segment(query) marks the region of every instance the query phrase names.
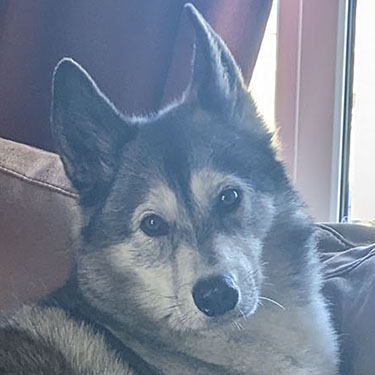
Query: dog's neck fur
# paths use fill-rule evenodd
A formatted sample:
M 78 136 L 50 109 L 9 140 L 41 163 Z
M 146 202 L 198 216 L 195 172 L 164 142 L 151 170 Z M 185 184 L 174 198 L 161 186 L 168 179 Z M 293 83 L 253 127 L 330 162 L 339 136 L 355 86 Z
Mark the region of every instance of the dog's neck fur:
M 331 353 L 326 354 L 326 347 L 325 343 L 331 333 L 322 329 L 318 333 L 313 327 L 321 327 L 316 324 L 321 318 L 320 307 L 316 304 L 299 308 L 291 305 L 285 307 L 287 311 L 278 311 L 277 307 L 264 310 L 245 321 L 241 323 L 242 327 L 240 333 L 237 327 L 229 326 L 219 331 L 205 332 L 201 334 L 180 334 L 161 329 L 150 332 L 140 328 L 136 329 L 137 333 L 129 341 L 129 336 L 120 331 L 115 330 L 114 334 L 129 345 L 142 357 L 166 374 L 179 374 L 184 375 L 199 374 L 263 375 L 276 373 L 286 375 L 323 375 L 325 370 L 321 363 L 328 362 Z M 306 347 L 306 336 L 310 336 L 310 347 Z M 307 368 L 307 363 L 312 363 L 318 367 Z M 327 374 L 331 374 L 333 369 L 327 369 Z
M 121 357 L 133 367 L 137 374 L 158 375 L 165 374 L 196 375 L 229 375 L 259 375 L 275 373 L 286 375 L 324 375 L 325 363 L 330 363 L 330 357 L 335 353 L 326 353 L 325 341 L 330 339 L 331 332 L 326 329 L 327 325 L 322 323 L 322 303 L 319 298 L 314 304 L 296 308 L 295 304 L 285 306 L 286 312 L 276 306 L 262 309 L 261 313 L 240 322 L 241 327 L 228 326 L 222 330 L 200 333 L 174 333 L 160 326 L 152 324 L 152 329 L 147 329 L 148 324 L 140 325 L 139 322 L 129 320 L 128 324 L 120 323 L 117 319 L 99 311 L 85 300 L 80 292 L 74 272 L 66 285 L 51 295 L 42 303 L 58 306 L 69 312 L 74 319 L 85 322 L 94 328 L 94 330 L 104 335 L 109 346 L 119 353 Z M 315 363 L 319 367 L 306 369 L 306 363 Z M 306 348 L 306 336 L 310 337 L 310 347 Z M 300 348 L 298 353 L 289 354 L 296 348 Z M 332 369 L 327 367 L 327 374 L 332 374 Z M 240 334 L 242 340 L 237 340 Z M 244 347 L 243 342 L 249 343 Z
M 131 364 L 131 367 L 136 371 L 137 375 L 162 375 L 162 372 L 148 363 L 140 357 L 120 340 L 111 330 L 105 327 L 117 327 L 117 323 L 108 315 L 103 313 L 87 302 L 80 290 L 78 286 L 76 267 L 74 267 L 66 283 L 60 288 L 54 291 L 39 303 L 45 307 L 55 307 L 63 309 L 67 313 L 69 317 L 81 323 L 85 323 L 97 333 L 104 336 L 106 342 L 110 349 L 114 350 L 124 362 Z

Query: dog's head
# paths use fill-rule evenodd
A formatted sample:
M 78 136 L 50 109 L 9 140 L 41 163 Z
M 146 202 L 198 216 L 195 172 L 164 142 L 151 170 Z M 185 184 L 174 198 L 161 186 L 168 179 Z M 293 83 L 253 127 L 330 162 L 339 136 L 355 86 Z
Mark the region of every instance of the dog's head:
M 176 330 L 203 329 L 254 313 L 258 305 L 263 277 L 264 247 L 275 222 L 290 214 L 281 211 L 282 202 L 295 200 L 281 164 L 276 160 L 270 137 L 250 97 L 234 59 L 223 42 L 190 4 L 186 9 L 196 32 L 196 42 L 192 81 L 181 99 L 153 116 L 128 118 L 120 114 L 99 90 L 87 73 L 72 60 L 65 59 L 57 66 L 54 77 L 52 122 L 54 134 L 66 172 L 79 194 L 84 218 L 82 233 L 83 248 L 77 252 L 81 285 L 87 296 L 101 309 L 115 311 L 120 320 L 122 314 L 142 314 L 153 321 L 165 322 Z M 271 255 L 275 262 L 283 257 Z

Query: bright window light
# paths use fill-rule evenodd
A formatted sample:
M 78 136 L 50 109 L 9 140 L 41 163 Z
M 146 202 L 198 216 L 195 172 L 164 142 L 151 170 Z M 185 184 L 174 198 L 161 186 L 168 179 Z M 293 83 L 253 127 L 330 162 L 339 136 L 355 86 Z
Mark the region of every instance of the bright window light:
M 263 40 L 256 64 L 249 88 L 260 112 L 271 130 L 275 129 L 275 93 L 276 71 L 276 58 L 277 36 L 277 17 L 278 1 L 273 1 L 271 12 L 268 21 Z
M 358 0 L 357 5 L 353 85 L 353 97 L 351 131 L 349 171 L 349 220 L 354 221 L 358 220 L 367 223 L 375 224 L 375 155 L 374 151 L 375 145 L 375 98 L 374 94 L 375 80 L 375 65 L 374 61 L 375 53 L 375 23 L 373 19 L 375 12 L 375 0 Z

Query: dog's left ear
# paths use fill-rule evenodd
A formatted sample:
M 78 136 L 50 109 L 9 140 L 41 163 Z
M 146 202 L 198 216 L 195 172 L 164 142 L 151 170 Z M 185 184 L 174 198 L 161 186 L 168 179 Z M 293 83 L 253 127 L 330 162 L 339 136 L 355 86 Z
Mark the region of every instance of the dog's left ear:
M 241 72 L 228 48 L 223 41 L 216 33 L 192 4 L 186 4 L 185 9 L 190 19 L 196 34 L 194 59 L 193 62 L 193 75 L 189 90 L 191 95 L 197 95 L 200 104 L 204 109 L 216 111 L 224 111 L 227 113 L 239 115 L 244 105 L 250 105 L 251 100 L 250 96 L 245 87 Z

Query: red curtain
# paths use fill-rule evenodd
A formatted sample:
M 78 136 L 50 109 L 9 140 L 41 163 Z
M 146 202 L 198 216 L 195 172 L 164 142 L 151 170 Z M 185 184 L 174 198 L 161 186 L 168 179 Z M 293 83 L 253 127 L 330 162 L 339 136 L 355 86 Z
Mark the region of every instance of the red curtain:
M 109 98 L 125 113 L 145 113 L 154 110 L 180 94 L 189 81 L 193 36 L 183 12 L 183 6 L 188 0 L 63 0 L 16 0 L 2 0 L 0 4 L 0 136 L 53 151 L 49 129 L 50 88 L 53 68 L 63 56 L 73 57 L 86 68 Z M 272 0 L 197 0 L 193 2 L 227 43 L 240 66 L 246 80 L 250 80 L 270 10 Z

